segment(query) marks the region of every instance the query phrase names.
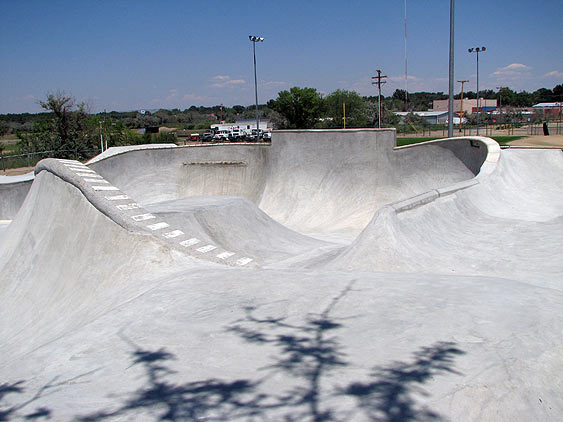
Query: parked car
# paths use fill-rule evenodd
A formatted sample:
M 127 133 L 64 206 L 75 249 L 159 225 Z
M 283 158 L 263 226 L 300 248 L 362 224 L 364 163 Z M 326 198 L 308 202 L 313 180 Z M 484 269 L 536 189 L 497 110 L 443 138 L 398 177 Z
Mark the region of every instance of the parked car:
M 218 130 L 213 137 L 213 141 L 216 142 L 224 142 L 228 141 L 231 135 L 231 131 L 227 130 Z
M 264 130 L 260 129 L 259 132 L 259 140 L 269 141 L 271 138 L 271 134 L 268 130 Z M 252 135 L 249 135 L 250 140 L 256 140 L 257 129 L 252 129 L 251 134 Z
M 231 132 L 230 140 L 234 142 L 240 141 L 244 139 L 245 135 L 244 131 L 238 128 L 233 128 Z
M 200 135 L 200 140 L 203 142 L 210 142 L 213 140 L 215 133 L 215 131 L 211 130 L 206 131 Z

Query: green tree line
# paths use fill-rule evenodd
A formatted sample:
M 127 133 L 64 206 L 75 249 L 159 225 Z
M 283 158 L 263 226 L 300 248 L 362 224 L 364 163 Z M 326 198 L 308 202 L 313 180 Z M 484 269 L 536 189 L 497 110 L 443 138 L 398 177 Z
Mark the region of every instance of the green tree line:
M 325 96 L 321 95 L 316 89 L 294 87 L 289 90 L 281 91 L 277 98 L 259 106 L 260 118 L 272 120 L 277 127 L 312 127 L 314 121 L 316 126 L 327 127 L 343 127 L 344 104 L 346 104 L 347 127 L 372 126 L 377 119 L 377 96 L 363 96 L 351 91 L 337 90 Z M 120 123 L 120 134 L 127 128 L 132 129 L 156 126 L 166 126 L 189 130 L 202 130 L 219 121 L 231 121 L 255 118 L 255 107 L 251 106 L 234 105 L 230 107 L 219 105 L 209 107 L 193 105 L 183 110 L 177 109 L 168 110 L 164 109 L 154 110 L 143 113 L 139 111 L 119 112 L 115 111 L 99 113 L 91 116 L 106 122 Z M 495 99 L 504 107 L 528 107 L 538 103 L 563 101 L 563 84 L 558 84 L 553 89 L 541 88 L 533 92 L 521 91 L 517 92 L 508 87 L 496 91 L 490 90 L 479 91 L 482 98 Z M 420 92 L 408 93 L 408 101 L 405 103 L 405 90 L 397 89 L 391 96 L 382 96 L 382 116 L 387 124 L 395 124 L 395 119 L 391 112 L 400 111 L 424 111 L 432 108 L 433 100 L 449 98 L 442 92 Z M 0 135 L 35 132 L 38 125 L 50 119 L 53 110 L 44 107 L 45 112 L 34 114 L 29 113 L 0 115 Z M 475 99 L 477 94 L 472 91 L 464 92 L 464 98 Z M 82 104 L 83 113 L 87 114 L 86 105 Z M 460 93 L 454 97 L 460 99 Z

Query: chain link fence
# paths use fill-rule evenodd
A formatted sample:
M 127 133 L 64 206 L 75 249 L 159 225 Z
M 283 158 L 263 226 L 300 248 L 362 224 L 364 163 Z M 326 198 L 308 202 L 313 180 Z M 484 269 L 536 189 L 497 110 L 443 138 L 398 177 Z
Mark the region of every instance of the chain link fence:
M 33 152 L 25 154 L 14 154 L 4 153 L 1 158 L 1 162 L 0 167 L 4 172 L 8 169 L 27 167 L 33 167 L 41 160 L 47 158 L 88 157 L 92 157 L 100 153 L 101 149 L 89 149 L 85 150 L 59 150 L 49 151 Z
M 479 126 L 479 136 L 535 136 L 544 135 L 543 122 L 524 125 L 508 123 L 504 124 L 488 124 L 484 123 Z M 430 125 L 426 126 L 406 125 L 396 125 L 397 137 L 441 137 L 445 138 L 448 134 L 447 125 Z M 454 127 L 454 136 L 477 136 L 477 125 L 466 125 L 458 126 Z M 563 134 L 563 122 L 558 120 L 553 122 L 553 120 L 546 123 L 550 135 L 559 135 Z

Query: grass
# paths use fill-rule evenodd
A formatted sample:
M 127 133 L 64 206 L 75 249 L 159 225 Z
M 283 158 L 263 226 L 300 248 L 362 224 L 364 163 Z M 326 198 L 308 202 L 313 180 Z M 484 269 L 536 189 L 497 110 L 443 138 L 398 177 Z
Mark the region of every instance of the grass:
M 442 139 L 444 137 L 397 137 L 397 146 L 402 146 L 414 144 L 433 140 Z M 523 138 L 525 136 L 492 136 L 491 138 L 498 142 L 501 145 L 505 145 L 510 142 Z

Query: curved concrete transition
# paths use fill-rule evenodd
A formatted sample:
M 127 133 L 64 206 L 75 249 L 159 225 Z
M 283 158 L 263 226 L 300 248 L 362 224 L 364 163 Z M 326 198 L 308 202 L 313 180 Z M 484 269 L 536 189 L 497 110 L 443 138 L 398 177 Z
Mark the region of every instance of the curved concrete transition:
M 0 189 L 4 226 L 0 234 L 0 420 L 121 421 L 432 421 L 552 421 L 563 415 L 563 321 L 563 154 L 562 150 L 503 150 L 490 138 L 455 138 L 396 148 L 394 130 L 275 131 L 271 144 L 229 144 L 111 150 L 85 164 L 70 160 L 45 159 L 35 168 L 35 179 L 23 203 L 12 182 Z

